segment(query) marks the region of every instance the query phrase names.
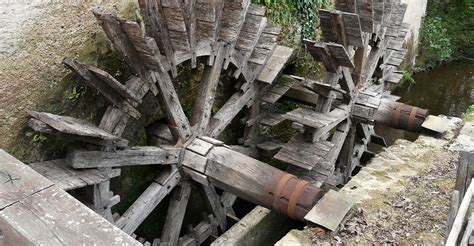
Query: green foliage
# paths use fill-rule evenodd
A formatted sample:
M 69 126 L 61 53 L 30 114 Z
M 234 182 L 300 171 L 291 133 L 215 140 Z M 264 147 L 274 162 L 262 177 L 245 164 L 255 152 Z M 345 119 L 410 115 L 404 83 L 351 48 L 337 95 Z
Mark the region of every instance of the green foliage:
M 298 39 L 319 39 L 318 28 L 318 10 L 330 8 L 332 1 L 328 0 L 253 0 L 254 3 L 266 5 L 267 9 L 267 14 L 271 19 L 274 22 L 283 28 L 283 32 L 286 38 L 293 44 L 298 44 L 300 40 Z
M 425 17 L 421 32 L 420 56 L 418 61 L 419 65 L 434 64 L 442 60 L 454 58 L 467 55 L 474 55 L 474 22 L 474 12 L 462 0 L 450 1 L 428 1 L 427 17 Z
M 407 70 L 403 70 L 403 77 L 404 81 L 407 81 L 411 83 L 416 83 L 416 82 L 413 77 L 411 72 Z
M 33 143 L 42 143 L 47 140 L 47 137 L 45 136 L 41 133 L 38 133 L 34 135 L 31 141 Z
M 74 86 L 69 94 L 67 98 L 71 101 L 74 102 L 75 102 L 86 93 L 87 89 L 86 88 L 88 87 L 80 87 Z
M 471 105 L 463 115 L 463 118 L 467 121 L 474 121 L 474 105 Z

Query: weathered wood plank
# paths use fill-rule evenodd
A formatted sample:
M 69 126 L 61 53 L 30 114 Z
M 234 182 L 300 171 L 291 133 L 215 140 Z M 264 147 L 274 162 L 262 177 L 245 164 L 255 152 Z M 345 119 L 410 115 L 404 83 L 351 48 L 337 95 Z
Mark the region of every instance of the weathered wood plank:
M 220 198 L 217 193 L 214 187 L 212 186 L 202 186 L 203 190 L 204 190 L 205 198 L 207 201 L 215 217 L 221 231 L 225 232 L 227 228 L 227 222 L 226 213 L 220 201 Z
M 170 202 L 166 216 L 165 223 L 161 235 L 161 243 L 167 243 L 167 245 L 177 245 L 179 238 L 187 205 L 190 197 L 191 191 L 191 184 L 187 181 L 182 181 L 179 186 L 174 189 L 171 197 Z
M 128 141 L 117 136 L 109 133 L 85 121 L 70 117 L 65 116 L 61 116 L 43 112 L 38 112 L 30 111 L 29 114 L 33 117 L 45 123 L 52 128 L 62 133 L 71 135 L 78 136 L 84 140 L 84 141 L 102 145 L 110 145 L 114 146 L 124 147 L 128 145 Z
M 305 141 L 301 135 L 297 135 L 290 140 L 274 157 L 274 158 L 282 161 L 299 167 L 308 170 L 314 170 L 323 174 L 327 174 L 331 167 L 324 167 L 320 165 L 325 163 L 323 161 L 327 156 L 329 151 L 332 149 L 333 145 L 332 143 L 323 140 L 315 143 L 309 143 Z
M 29 245 L 38 244 L 51 245 L 96 244 L 119 245 L 126 244 L 135 246 L 140 244 L 124 233 L 45 178 L 26 165 L 15 159 L 0 149 L 0 226 L 2 230 L 2 242 L 6 245 Z
M 180 102 L 176 91 L 170 77 L 168 73 L 164 72 L 160 72 L 156 74 L 160 93 L 159 95 L 160 103 L 167 115 L 169 120 L 169 126 L 172 133 L 175 139 L 179 139 L 183 141 L 187 140 L 191 135 L 191 127 L 189 122 L 184 112 Z
M 174 51 L 172 47 L 168 31 L 167 25 L 164 19 L 163 10 L 162 11 L 161 1 L 149 0 L 139 0 L 138 2 L 145 26 L 145 30 L 148 36 L 153 37 L 157 43 L 159 49 L 164 51 L 167 60 L 170 65 L 173 76 L 177 76 L 176 62 L 174 58 Z
M 258 81 L 266 83 L 271 84 L 282 71 L 284 67 L 290 59 L 293 53 L 293 49 L 283 46 L 277 45 L 274 51 L 269 59 L 266 63 L 262 71 L 257 78 Z
M 167 195 L 171 192 L 181 179 L 181 176 L 178 170 L 174 170 L 169 173 L 162 174 L 157 178 L 164 178 L 166 181 L 157 181 L 153 182 L 122 216 L 116 222 L 116 226 L 123 230 L 127 234 L 131 235 L 153 210 L 163 199 Z
M 86 81 L 88 85 L 99 91 L 111 104 L 116 106 L 122 111 L 137 119 L 140 118 L 141 115 L 126 99 L 137 101 L 142 101 L 135 96 L 135 95 L 119 82 L 114 79 L 111 75 L 97 68 L 96 68 L 82 64 L 71 58 L 68 57 L 63 60 L 63 63 L 80 76 Z
M 155 95 L 159 92 L 156 87 L 155 82 L 151 76 L 150 72 L 144 64 L 139 55 L 138 52 L 129 38 L 132 37 L 132 33 L 126 33 L 120 24 L 127 21 L 121 19 L 110 14 L 101 13 L 97 11 L 93 11 L 93 12 L 99 23 L 101 25 L 107 36 L 114 46 L 117 51 L 123 58 L 134 74 L 138 75 L 141 79 L 147 83 L 151 90 Z
M 42 162 L 32 163 L 27 165 L 36 171 L 50 180 L 62 189 L 66 191 L 83 187 L 90 185 L 98 184 L 109 180 L 120 175 L 120 169 L 102 170 L 97 169 L 81 170 L 77 170 L 70 168 L 65 159 L 59 159 L 57 160 L 48 161 Z
M 204 69 L 203 76 L 200 83 L 200 92 L 194 105 L 193 112 L 191 120 L 191 124 L 195 126 L 198 134 L 202 134 L 206 129 L 209 123 L 211 117 L 213 104 L 214 102 L 218 84 L 223 66 L 224 60 L 224 46 L 221 44 L 218 45 L 218 50 L 213 66 L 206 66 Z
M 256 92 L 255 88 L 250 89 L 243 93 L 239 92 L 235 93 L 221 108 L 214 116 L 211 121 L 206 131 L 208 136 L 215 138 L 219 135 L 232 120 L 249 101 L 254 97 Z
M 159 147 L 147 146 L 145 147 L 133 147 L 129 149 L 117 150 L 112 152 L 100 151 L 94 151 L 75 149 L 68 152 L 67 157 L 68 163 L 74 168 L 96 168 L 117 167 L 137 165 L 151 165 L 172 164 L 176 164 L 178 161 L 179 149 L 171 150 L 165 150 Z

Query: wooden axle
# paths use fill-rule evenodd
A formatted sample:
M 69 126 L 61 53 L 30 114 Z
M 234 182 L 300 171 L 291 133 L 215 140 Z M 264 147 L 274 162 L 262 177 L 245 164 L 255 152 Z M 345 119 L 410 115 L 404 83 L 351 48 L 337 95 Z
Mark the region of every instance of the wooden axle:
M 224 145 L 216 145 L 200 139 L 195 139 L 185 150 L 184 156 L 181 163 L 185 171 L 196 181 L 206 185 L 213 185 L 219 188 L 232 193 L 244 199 L 268 208 L 297 220 L 303 221 L 304 217 L 324 194 L 322 190 L 303 180 L 299 179 L 295 176 L 282 171 L 267 164 L 233 150 Z
M 409 105 L 402 103 L 389 100 L 382 99 L 380 107 L 375 111 L 374 118 L 375 123 L 399 129 L 416 132 L 421 132 L 423 123 L 428 116 L 429 115 L 428 110 Z

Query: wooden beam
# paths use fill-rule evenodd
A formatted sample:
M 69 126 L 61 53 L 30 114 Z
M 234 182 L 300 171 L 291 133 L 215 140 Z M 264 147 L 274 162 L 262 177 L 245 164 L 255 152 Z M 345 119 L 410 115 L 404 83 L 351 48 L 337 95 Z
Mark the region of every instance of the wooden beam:
M 449 246 L 453 246 L 457 245 L 459 235 L 463 227 L 465 220 L 465 218 L 471 202 L 474 190 L 474 183 L 471 178 L 470 183 L 470 184 L 466 191 L 464 195 L 460 206 L 452 227 L 448 237 L 446 241 L 446 245 Z
M 195 7 L 196 3 L 196 0 L 185 0 L 183 4 L 184 10 L 184 19 L 186 26 L 188 38 L 188 41 L 190 45 L 191 55 L 191 64 L 192 68 L 195 68 L 197 63 L 196 57 L 197 41 L 196 39 L 197 35 L 197 26 L 196 11 Z
M 174 189 L 170 199 L 170 202 L 166 216 L 165 223 L 161 235 L 161 242 L 170 245 L 177 245 L 179 238 L 187 205 L 190 197 L 191 191 L 191 184 L 187 181 L 182 181 L 179 186 Z
M 206 129 L 208 127 L 209 121 L 212 115 L 212 108 L 215 100 L 215 96 L 217 89 L 218 84 L 223 66 L 224 58 L 224 48 L 223 44 L 218 44 L 218 50 L 213 66 L 206 66 L 204 69 L 203 76 L 200 83 L 200 92 L 194 106 L 191 120 L 191 124 L 196 127 L 197 134 L 199 135 L 203 133 Z
M 74 118 L 66 116 L 61 116 L 43 112 L 30 111 L 29 114 L 36 119 L 44 123 L 51 128 L 45 128 L 43 129 L 48 132 L 52 132 L 58 134 L 66 134 L 63 136 L 72 137 L 75 139 L 79 139 L 83 141 L 95 144 L 107 146 L 112 146 L 125 147 L 128 145 L 128 141 L 117 136 L 109 133 L 88 122 Z M 44 124 L 30 124 L 33 126 L 40 126 L 44 127 Z M 34 130 L 40 130 L 44 128 L 42 128 L 37 128 Z
M 112 151 L 111 152 L 101 151 L 92 151 L 77 149 L 68 152 L 67 159 L 70 165 L 75 168 L 95 168 L 116 167 L 140 165 L 150 165 L 173 164 L 178 163 L 179 149 L 170 149 L 166 150 L 158 147 L 147 146 L 145 147 L 133 147 L 129 149 Z
M 128 234 L 131 235 L 164 198 L 167 195 L 171 192 L 181 179 L 181 175 L 177 169 L 173 169 L 168 173 L 164 173 L 159 176 L 155 180 L 131 206 L 116 222 L 116 226 L 118 227 Z
M 141 102 L 141 100 L 123 85 L 106 72 L 97 68 L 83 64 L 69 57 L 68 57 L 63 60 L 63 63 L 80 76 L 86 81 L 89 86 L 99 91 L 111 104 L 116 106 L 122 111 L 137 119 L 141 117 L 141 115 L 131 104 L 128 100 L 132 100 L 137 102 Z
M 145 24 L 145 28 L 147 35 L 154 38 L 158 45 L 160 49 L 164 51 L 167 60 L 170 65 L 172 74 L 175 78 L 177 75 L 176 62 L 174 56 L 174 51 L 170 39 L 166 22 L 164 18 L 163 10 L 161 4 L 161 0 L 158 1 L 154 0 L 138 0 L 139 5 L 141 14 L 143 18 Z
M 161 106 L 168 116 L 170 129 L 175 139 L 178 139 L 184 142 L 191 136 L 191 127 L 189 122 L 184 112 L 176 91 L 170 77 L 168 73 L 164 72 L 158 72 L 155 76 L 157 77 L 158 85 L 160 92 L 159 97 Z
M 207 135 L 214 138 L 218 136 L 227 126 L 240 111 L 251 99 L 255 96 L 257 88 L 252 88 L 243 93 L 237 91 L 221 108 L 214 116 L 211 121 L 206 131 Z
M 210 236 L 215 235 L 216 235 L 217 224 L 214 219 L 212 215 L 209 215 L 207 220 L 202 220 L 199 224 L 194 227 L 189 228 L 189 233 L 185 235 L 179 239 L 178 246 L 187 246 L 200 245 L 206 241 Z
M 121 25 L 121 23 L 127 22 L 125 20 L 121 19 L 110 14 L 101 13 L 97 11 L 93 11 L 93 12 L 99 23 L 101 25 L 107 36 L 114 46 L 117 51 L 123 58 L 134 74 L 138 75 L 141 79 L 147 83 L 151 90 L 155 95 L 158 93 L 158 89 L 156 87 L 155 82 L 152 77 L 150 71 L 144 64 L 136 48 L 129 38 L 133 35 L 129 31 L 128 35 Z M 135 35 L 133 37 L 137 37 Z
M 110 202 L 112 198 L 111 194 L 112 192 L 110 189 L 110 182 L 106 182 L 108 181 L 102 183 L 94 185 L 93 196 L 93 200 L 94 210 L 103 217 L 108 220 L 108 221 L 113 223 L 113 218 L 111 210 L 111 207 L 117 203 L 111 204 Z M 118 196 L 119 201 L 120 201 L 120 197 Z
M 205 199 L 206 199 L 216 219 L 218 224 L 221 231 L 221 232 L 225 232 L 227 228 L 227 224 L 226 213 L 220 201 L 220 198 L 215 189 L 213 186 L 205 186 L 203 185 L 202 187 L 204 191 L 205 195 Z
M 79 170 L 71 168 L 67 163 L 65 159 L 58 159 L 54 160 L 34 163 L 28 164 L 28 166 L 55 183 L 57 186 L 66 191 L 84 187 L 86 186 L 100 184 L 120 175 L 121 171 L 120 169 L 114 169 L 108 170 L 100 169 L 95 169 Z

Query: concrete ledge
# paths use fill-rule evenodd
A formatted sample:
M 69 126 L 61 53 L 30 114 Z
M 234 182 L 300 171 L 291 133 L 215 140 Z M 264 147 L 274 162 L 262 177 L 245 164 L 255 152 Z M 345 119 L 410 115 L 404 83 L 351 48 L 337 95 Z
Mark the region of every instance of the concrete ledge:
M 249 213 L 230 229 L 211 244 L 212 246 L 231 245 L 270 245 L 279 240 L 289 229 L 292 223 L 289 219 L 261 206 L 258 206 Z

